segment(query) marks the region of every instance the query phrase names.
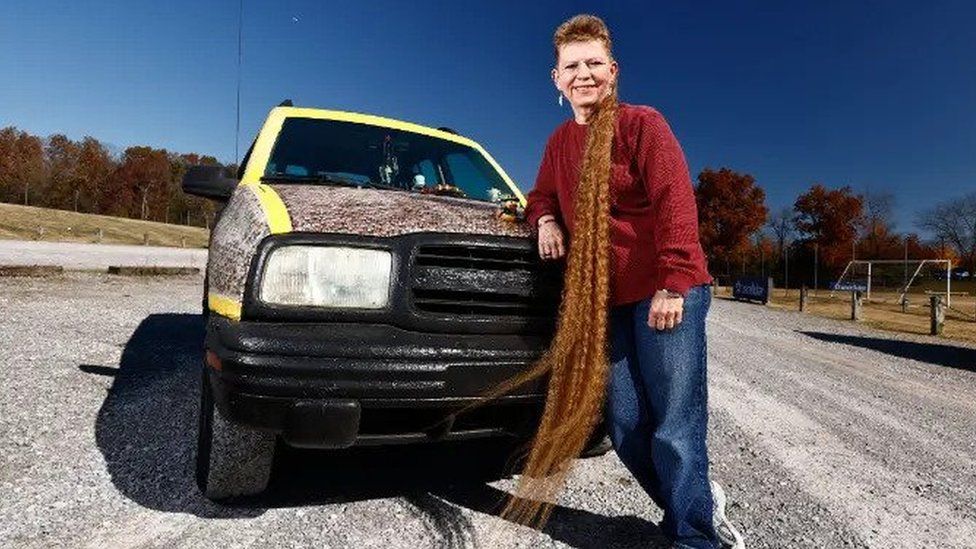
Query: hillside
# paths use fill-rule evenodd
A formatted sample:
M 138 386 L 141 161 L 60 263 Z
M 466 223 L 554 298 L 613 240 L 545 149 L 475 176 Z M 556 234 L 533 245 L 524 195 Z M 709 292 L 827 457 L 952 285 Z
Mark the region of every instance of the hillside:
M 112 244 L 144 244 L 147 235 L 149 245 L 179 247 L 185 243 L 186 247 L 207 247 L 209 231 L 202 228 L 90 214 L 43 208 L 0 203 L 0 239 L 35 240 L 62 242 L 98 242 Z

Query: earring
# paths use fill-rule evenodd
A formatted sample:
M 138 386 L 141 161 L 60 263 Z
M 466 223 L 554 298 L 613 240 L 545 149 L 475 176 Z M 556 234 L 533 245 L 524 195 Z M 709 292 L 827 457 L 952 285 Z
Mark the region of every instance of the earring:
M 561 108 L 563 105 L 563 100 L 564 96 L 560 93 L 558 96 L 558 103 Z

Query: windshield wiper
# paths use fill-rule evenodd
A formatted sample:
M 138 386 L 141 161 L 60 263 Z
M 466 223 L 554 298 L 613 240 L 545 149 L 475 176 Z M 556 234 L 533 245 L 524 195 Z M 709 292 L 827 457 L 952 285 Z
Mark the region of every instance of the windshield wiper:
M 281 183 L 326 183 L 352 187 L 404 191 L 409 190 L 402 187 L 377 183 L 367 180 L 359 180 L 330 174 L 308 175 L 298 175 L 276 174 L 275 175 L 265 176 L 260 179 L 264 182 Z
M 272 174 L 261 178 L 262 182 L 287 183 L 326 183 L 356 187 L 374 187 L 375 185 L 368 181 L 364 181 L 351 179 L 329 174 L 307 175 Z

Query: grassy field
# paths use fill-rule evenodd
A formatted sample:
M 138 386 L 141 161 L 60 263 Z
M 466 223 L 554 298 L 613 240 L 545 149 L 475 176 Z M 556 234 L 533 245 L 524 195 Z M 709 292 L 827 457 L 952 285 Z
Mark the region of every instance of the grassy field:
M 144 244 L 148 234 L 148 245 L 176 247 L 207 247 L 209 232 L 203 228 L 144 221 L 130 219 L 0 203 L 0 239 L 33 240 L 64 242 L 74 242 L 120 244 Z
M 909 294 L 909 309 L 904 314 L 898 301 L 899 294 L 894 291 L 872 291 L 871 299 L 863 301 L 861 323 L 876 328 L 898 332 L 929 335 L 930 331 L 930 308 L 929 295 L 924 292 L 942 290 L 944 299 L 945 282 L 930 281 L 920 285 L 914 292 Z M 952 281 L 952 293 L 951 308 L 947 310 L 942 338 L 976 343 L 976 284 L 972 281 Z M 805 313 L 831 318 L 849 321 L 851 313 L 851 298 L 849 292 L 835 292 L 832 298 L 829 290 L 821 289 L 817 292 L 809 291 Z M 795 311 L 799 309 L 799 290 L 776 288 L 769 307 Z M 716 296 L 731 299 L 731 287 L 719 287 Z M 957 296 L 956 292 L 966 292 Z

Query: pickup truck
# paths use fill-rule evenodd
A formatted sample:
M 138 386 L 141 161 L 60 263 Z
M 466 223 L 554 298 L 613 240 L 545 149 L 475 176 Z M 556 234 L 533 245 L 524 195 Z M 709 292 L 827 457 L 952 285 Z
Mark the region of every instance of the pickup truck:
M 281 105 L 271 111 L 233 178 L 213 166 L 190 167 L 183 181 L 183 191 L 223 203 L 211 235 L 204 296 L 206 326 L 196 464 L 197 485 L 209 499 L 257 494 L 267 487 L 277 443 L 307 448 L 340 448 L 490 437 L 530 438 L 538 424 L 545 393 L 545 380 L 528 384 L 507 395 L 456 417 L 450 413 L 478 399 L 487 389 L 523 370 L 543 353 L 553 336 L 562 282 L 561 265 L 540 262 L 528 228 L 518 219 L 524 197 L 496 161 L 477 143 L 447 128 L 434 128 L 371 115 Z M 595 453 L 606 452 L 606 439 L 598 435 Z

